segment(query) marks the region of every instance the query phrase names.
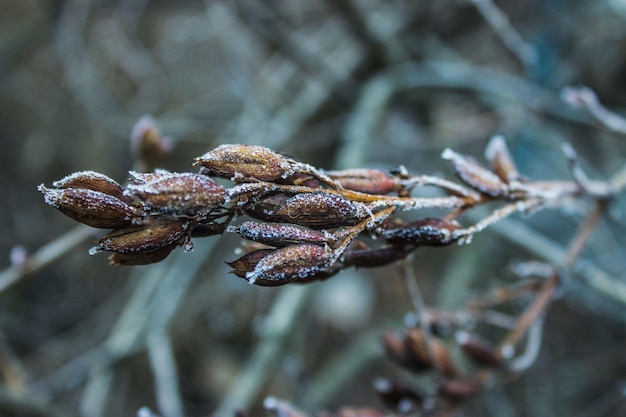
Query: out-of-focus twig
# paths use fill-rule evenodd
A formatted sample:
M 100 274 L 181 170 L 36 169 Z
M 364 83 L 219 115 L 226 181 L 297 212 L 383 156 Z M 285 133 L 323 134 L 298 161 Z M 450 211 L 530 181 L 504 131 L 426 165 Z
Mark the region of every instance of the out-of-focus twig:
M 469 0 L 481 14 L 485 20 L 498 36 L 504 44 L 520 61 L 526 68 L 530 68 L 536 64 L 537 58 L 537 51 L 531 45 L 526 42 L 518 31 L 514 28 L 506 14 L 491 0 Z
M 595 92 L 590 88 L 585 86 L 575 87 L 568 86 L 561 90 L 561 98 L 569 105 L 576 108 L 582 108 L 588 112 L 602 125 L 612 131 L 626 136 L 626 118 L 615 113 L 609 110 L 601 104 Z
M 24 262 L 16 265 L 13 265 L 0 272 L 0 293 L 27 276 L 48 266 L 61 258 L 65 255 L 86 242 L 91 238 L 95 237 L 97 230 L 87 226 L 81 225 L 74 228 L 52 241 L 43 246 L 34 253 L 28 256 Z

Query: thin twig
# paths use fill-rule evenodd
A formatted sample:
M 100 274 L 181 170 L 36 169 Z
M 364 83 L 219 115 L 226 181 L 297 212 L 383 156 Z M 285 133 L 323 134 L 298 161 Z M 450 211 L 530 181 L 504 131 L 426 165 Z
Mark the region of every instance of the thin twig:
M 0 294 L 4 291 L 22 279 L 50 265 L 60 259 L 65 255 L 96 236 L 97 230 L 87 226 L 81 225 L 75 227 L 64 234 L 43 246 L 27 258 L 23 264 L 13 265 L 0 272 Z

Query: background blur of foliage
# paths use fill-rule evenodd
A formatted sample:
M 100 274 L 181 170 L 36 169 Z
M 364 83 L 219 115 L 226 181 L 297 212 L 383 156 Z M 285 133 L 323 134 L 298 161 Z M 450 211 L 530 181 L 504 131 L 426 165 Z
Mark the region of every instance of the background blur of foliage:
M 134 163 L 128 140 L 133 125 L 143 114 L 151 114 L 176 145 L 161 166 L 172 171 L 190 171 L 192 158 L 221 143 L 262 144 L 322 168 L 353 165 L 389 168 L 403 164 L 412 172 L 450 174 L 438 156 L 445 147 L 480 156 L 489 135 L 504 133 L 523 174 L 533 178 L 570 178 L 559 144 L 572 142 L 589 174 L 602 179 L 625 164 L 626 139 L 598 126 L 582 111 L 570 108 L 558 98 L 562 87 L 581 84 L 591 87 L 608 108 L 626 114 L 626 2 L 622 0 L 546 0 L 497 2 L 531 53 L 525 57 L 507 47 L 471 1 L 291 0 L 271 1 L 28 0 L 0 2 L 0 251 L 3 269 L 17 244 L 30 253 L 76 226 L 44 203 L 35 186 L 89 168 L 123 182 Z M 233 235 L 196 240 L 196 253 L 180 253 L 155 267 L 109 268 L 105 255 L 87 256 L 88 241 L 55 264 L 24 279 L 0 295 L 0 416 L 133 416 L 142 405 L 158 411 L 155 380 L 162 346 L 172 347 L 178 370 L 178 388 L 186 416 L 209 416 L 225 397 L 242 388 L 235 382 L 258 347 L 267 342 L 265 315 L 283 289 L 253 287 L 228 273 L 223 261 L 234 259 L 239 240 Z M 402 278 L 394 268 L 346 272 L 326 282 L 311 284 L 292 331 L 279 341 L 281 353 L 248 405 L 256 416 L 265 394 L 287 399 L 306 410 L 334 410 L 343 405 L 380 406 L 370 387 L 374 377 L 401 375 L 382 355 L 377 337 L 384 330 L 398 329 L 411 306 Z M 464 412 L 467 416 L 605 416 L 626 414 L 625 306 L 606 301 L 572 275 L 547 318 L 541 355 L 531 371 L 469 403 Z M 427 304 L 455 309 L 499 280 L 511 280 L 510 262 L 537 259 L 518 244 L 525 236 L 502 237 L 502 231 L 488 230 L 467 246 L 419 250 L 414 261 Z M 623 197 L 596 231 L 583 256 L 621 281 L 626 269 Z M 522 222 L 564 247 L 583 217 L 578 213 L 545 212 Z M 397 67 L 414 72 L 419 82 L 407 89 L 394 78 Z

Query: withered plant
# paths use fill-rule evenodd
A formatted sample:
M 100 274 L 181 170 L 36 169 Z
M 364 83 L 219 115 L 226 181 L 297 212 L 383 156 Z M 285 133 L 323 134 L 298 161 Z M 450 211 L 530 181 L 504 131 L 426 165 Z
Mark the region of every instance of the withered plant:
M 394 412 L 438 416 L 451 415 L 464 401 L 499 381 L 505 381 L 533 364 L 541 336 L 542 318 L 559 284 L 562 268 L 572 266 L 593 228 L 615 196 L 626 187 L 625 170 L 604 182 L 590 180 L 579 167 L 574 150 L 568 145 L 562 147 L 571 167 L 572 179 L 544 181 L 527 178 L 518 169 L 501 135 L 491 138 L 485 150 L 486 167 L 474 158 L 447 149 L 441 154 L 460 181 L 455 182 L 438 176 L 415 174 L 401 166 L 388 172 L 364 167 L 328 172 L 261 146 L 224 144 L 195 159 L 198 173 L 152 172 L 131 172 L 125 186 L 95 171 L 77 172 L 53 183 L 53 188 L 39 185 L 46 202 L 71 218 L 92 227 L 110 229 L 88 253 L 110 252 L 111 265 L 141 265 L 163 261 L 176 247 L 193 250 L 192 239 L 233 232 L 245 239 L 243 256 L 228 262 L 234 275 L 256 285 L 274 286 L 328 279 L 347 267 L 366 268 L 401 263 L 418 313 L 402 334 L 387 332 L 381 340 L 389 359 L 410 372 L 430 375 L 430 389 L 418 389 L 404 381 L 379 379 L 374 387 L 382 399 Z M 425 308 L 406 259 L 420 246 L 443 247 L 453 244 L 467 245 L 478 232 L 515 213 L 533 213 L 546 208 L 565 207 L 583 198 L 595 205 L 561 265 L 528 263 L 518 267 L 519 285 L 484 295 L 458 311 L 441 311 Z M 295 417 L 302 414 L 288 403 L 268 398 L 265 406 L 284 416 Z M 386 414 L 383 410 L 345 409 L 336 414 L 365 417 Z M 469 222 L 463 214 L 479 206 L 489 207 L 489 213 L 476 222 Z M 483 322 L 501 329 L 485 338 L 478 330 Z M 517 318 L 499 313 L 499 307 L 509 305 L 517 309 Z M 425 210 L 442 212 L 439 217 L 419 216 Z M 518 347 L 526 339 L 526 348 Z

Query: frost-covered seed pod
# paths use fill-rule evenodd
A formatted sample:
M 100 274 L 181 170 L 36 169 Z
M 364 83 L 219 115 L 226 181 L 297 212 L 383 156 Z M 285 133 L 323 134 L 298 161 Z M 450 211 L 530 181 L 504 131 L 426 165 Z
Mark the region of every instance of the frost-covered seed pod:
M 372 214 L 361 204 L 352 202 L 343 197 L 337 195 L 319 192 L 296 195 L 288 199 L 281 205 L 273 211 L 265 211 L 266 219 L 274 222 L 291 223 L 316 229 L 329 229 L 344 226 L 351 226 L 357 224 Z
M 309 244 L 299 244 L 285 247 L 274 251 L 258 262 L 253 271 L 246 273 L 245 277 L 249 283 L 266 286 L 272 286 L 283 285 L 292 282 L 304 282 L 316 279 L 321 279 L 331 275 L 330 265 L 332 257 L 332 251 L 327 247 Z
M 73 188 L 61 189 L 48 189 L 42 184 L 37 189 L 44 194 L 45 202 L 54 207 L 67 216 L 81 223 L 98 228 L 109 228 L 116 229 L 126 227 L 131 225 L 139 219 L 140 215 L 137 209 L 116 197 L 102 192 L 89 189 L 77 189 Z
M 289 159 L 263 146 L 234 144 L 221 145 L 214 149 L 195 159 L 194 166 L 203 166 L 207 170 L 209 175 L 213 175 L 224 178 L 243 179 L 254 179 L 264 181 L 271 181 L 280 178 L 285 178 L 293 173 L 291 164 Z
M 374 169 L 349 169 L 338 171 L 327 171 L 326 174 L 333 179 L 337 181 L 346 189 L 363 193 L 383 195 L 398 191 L 402 188 L 398 178 L 390 175 L 383 171 Z
M 502 181 L 498 175 L 480 165 L 477 161 L 470 157 L 459 154 L 448 148 L 442 153 L 442 158 L 449 161 L 453 170 L 458 177 L 469 186 L 482 193 L 494 197 L 500 197 L 508 195 L 508 187 L 506 183 Z
M 124 229 L 111 231 L 100 240 L 98 244 L 90 250 L 90 255 L 103 251 L 109 251 L 124 254 L 147 253 L 172 245 L 182 245 L 187 238 L 189 224 L 171 219 L 157 219 L 155 218 L 140 226 L 129 227 Z
M 94 171 L 80 171 L 69 175 L 60 180 L 53 182 L 53 186 L 60 189 L 84 189 L 96 191 L 115 197 L 128 204 L 132 204 L 132 199 L 125 195 L 123 187 L 117 182 L 105 175 Z
M 156 176 L 154 180 L 141 184 L 128 184 L 126 192 L 138 198 L 151 208 L 155 209 L 160 213 L 164 211 L 172 213 L 193 215 L 201 212 L 207 213 L 221 206 L 224 202 L 224 188 L 209 178 L 203 175 L 190 173 L 169 173 Z
M 159 262 L 163 260 L 173 251 L 177 244 L 173 244 L 155 250 L 151 252 L 137 253 L 129 253 L 125 254 L 121 253 L 114 253 L 108 257 L 110 265 L 130 266 L 139 265 L 146 265 Z
M 230 228 L 229 231 L 238 233 L 242 238 L 253 241 L 276 247 L 282 247 L 299 243 L 310 243 L 320 245 L 329 244 L 332 237 L 328 232 L 311 229 L 301 226 L 283 223 L 263 223 L 248 221 L 238 226 Z
M 382 238 L 385 242 L 398 245 L 433 246 L 443 246 L 451 244 L 456 240 L 453 234 L 454 231 L 460 229 L 459 225 L 442 219 L 434 218 L 424 218 L 409 223 L 400 227 L 385 230 L 382 234 Z

